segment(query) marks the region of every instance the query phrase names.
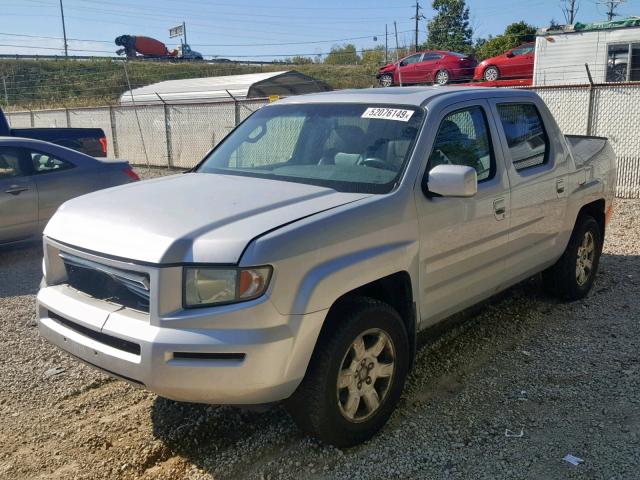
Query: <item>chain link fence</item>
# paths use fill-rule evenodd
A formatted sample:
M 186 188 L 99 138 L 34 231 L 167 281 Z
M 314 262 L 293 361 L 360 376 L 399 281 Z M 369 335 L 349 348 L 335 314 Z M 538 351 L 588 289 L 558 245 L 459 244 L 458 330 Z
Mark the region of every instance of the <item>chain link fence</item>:
M 170 105 L 140 105 L 136 107 L 108 107 L 65 109 L 7 113 L 12 127 L 98 127 L 103 129 L 108 137 L 108 157 L 128 160 L 131 164 L 183 168 L 191 168 L 239 123 L 253 112 L 266 104 L 267 98 L 224 102 Z M 640 198 L 640 84 L 609 84 L 601 85 L 537 87 L 528 87 L 538 93 L 549 107 L 564 134 L 593 135 L 608 137 L 615 151 L 618 161 L 618 179 L 617 196 L 629 198 Z

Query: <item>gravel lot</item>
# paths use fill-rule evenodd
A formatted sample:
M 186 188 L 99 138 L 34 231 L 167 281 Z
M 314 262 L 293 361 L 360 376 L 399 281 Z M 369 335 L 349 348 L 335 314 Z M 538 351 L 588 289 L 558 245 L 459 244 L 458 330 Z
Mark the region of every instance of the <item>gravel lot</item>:
M 601 262 L 601 271 L 591 296 L 582 302 L 563 304 L 544 296 L 536 279 L 522 283 L 438 334 L 426 335 L 399 409 L 381 434 L 364 445 L 343 451 L 325 446 L 301 435 L 281 407 L 262 413 L 172 402 L 116 381 L 69 358 L 39 338 L 34 318 L 34 299 L 41 274 L 41 250 L 38 245 L 0 251 L 0 478 L 30 478 L 333 478 L 474 478 L 547 478 L 637 479 L 640 462 L 640 315 L 640 200 L 618 200 Z M 577 467 L 562 460 L 569 453 L 585 460 Z

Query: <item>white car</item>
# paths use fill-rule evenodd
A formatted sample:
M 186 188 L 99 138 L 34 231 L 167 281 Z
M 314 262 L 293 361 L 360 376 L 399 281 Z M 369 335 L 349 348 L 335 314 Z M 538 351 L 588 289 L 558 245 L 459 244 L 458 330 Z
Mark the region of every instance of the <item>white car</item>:
M 616 176 L 614 152 L 605 138 L 564 136 L 537 94 L 521 90 L 424 87 L 350 90 L 287 98 L 258 110 L 219 144 L 192 172 L 104 190 L 64 203 L 44 231 L 44 284 L 37 297 L 40 333 L 49 341 L 103 371 L 174 400 L 218 404 L 254 405 L 284 401 L 297 423 L 307 432 L 342 448 L 368 439 L 385 424 L 398 402 L 415 354 L 417 332 L 541 271 L 549 292 L 570 300 L 586 296 L 593 283 L 612 206 Z

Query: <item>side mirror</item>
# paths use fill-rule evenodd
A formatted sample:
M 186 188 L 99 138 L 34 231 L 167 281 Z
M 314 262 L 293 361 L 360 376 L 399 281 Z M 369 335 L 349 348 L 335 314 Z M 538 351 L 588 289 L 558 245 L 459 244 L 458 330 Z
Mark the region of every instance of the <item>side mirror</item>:
M 455 165 L 438 165 L 429 171 L 428 178 L 426 186 L 429 193 L 436 194 L 446 197 L 473 197 L 477 192 L 477 173 L 475 169 L 469 166 Z
M 506 53 L 506 57 L 508 58 L 512 58 L 516 55 L 512 52 L 510 51 Z
M 407 65 L 406 61 L 403 60 L 399 62 L 399 66 L 405 66 Z

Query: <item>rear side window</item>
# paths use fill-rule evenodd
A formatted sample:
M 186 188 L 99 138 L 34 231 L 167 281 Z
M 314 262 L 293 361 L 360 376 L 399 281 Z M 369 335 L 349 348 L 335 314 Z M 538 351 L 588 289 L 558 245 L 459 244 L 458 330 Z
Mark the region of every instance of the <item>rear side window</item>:
M 440 125 L 429 160 L 429 166 L 427 171 L 438 165 L 444 165 L 448 164 L 469 166 L 476 169 L 478 181 L 488 180 L 495 174 L 495 163 L 487 121 L 484 111 L 481 107 L 472 107 L 470 108 L 456 111 L 447 115 Z
M 35 151 L 29 151 L 29 157 L 33 165 L 33 169 L 34 173 L 42 173 L 55 172 L 69 169 L 75 166 L 70 162 L 54 157 L 49 154 Z
M 501 104 L 497 107 L 507 141 L 513 165 L 517 171 L 521 171 L 547 163 L 549 145 L 549 141 L 537 108 L 532 104 Z
M 9 178 L 23 176 L 25 173 L 21 167 L 20 162 L 20 157 L 21 157 L 19 149 L 10 147 L 0 147 L 0 179 L 4 179 Z

